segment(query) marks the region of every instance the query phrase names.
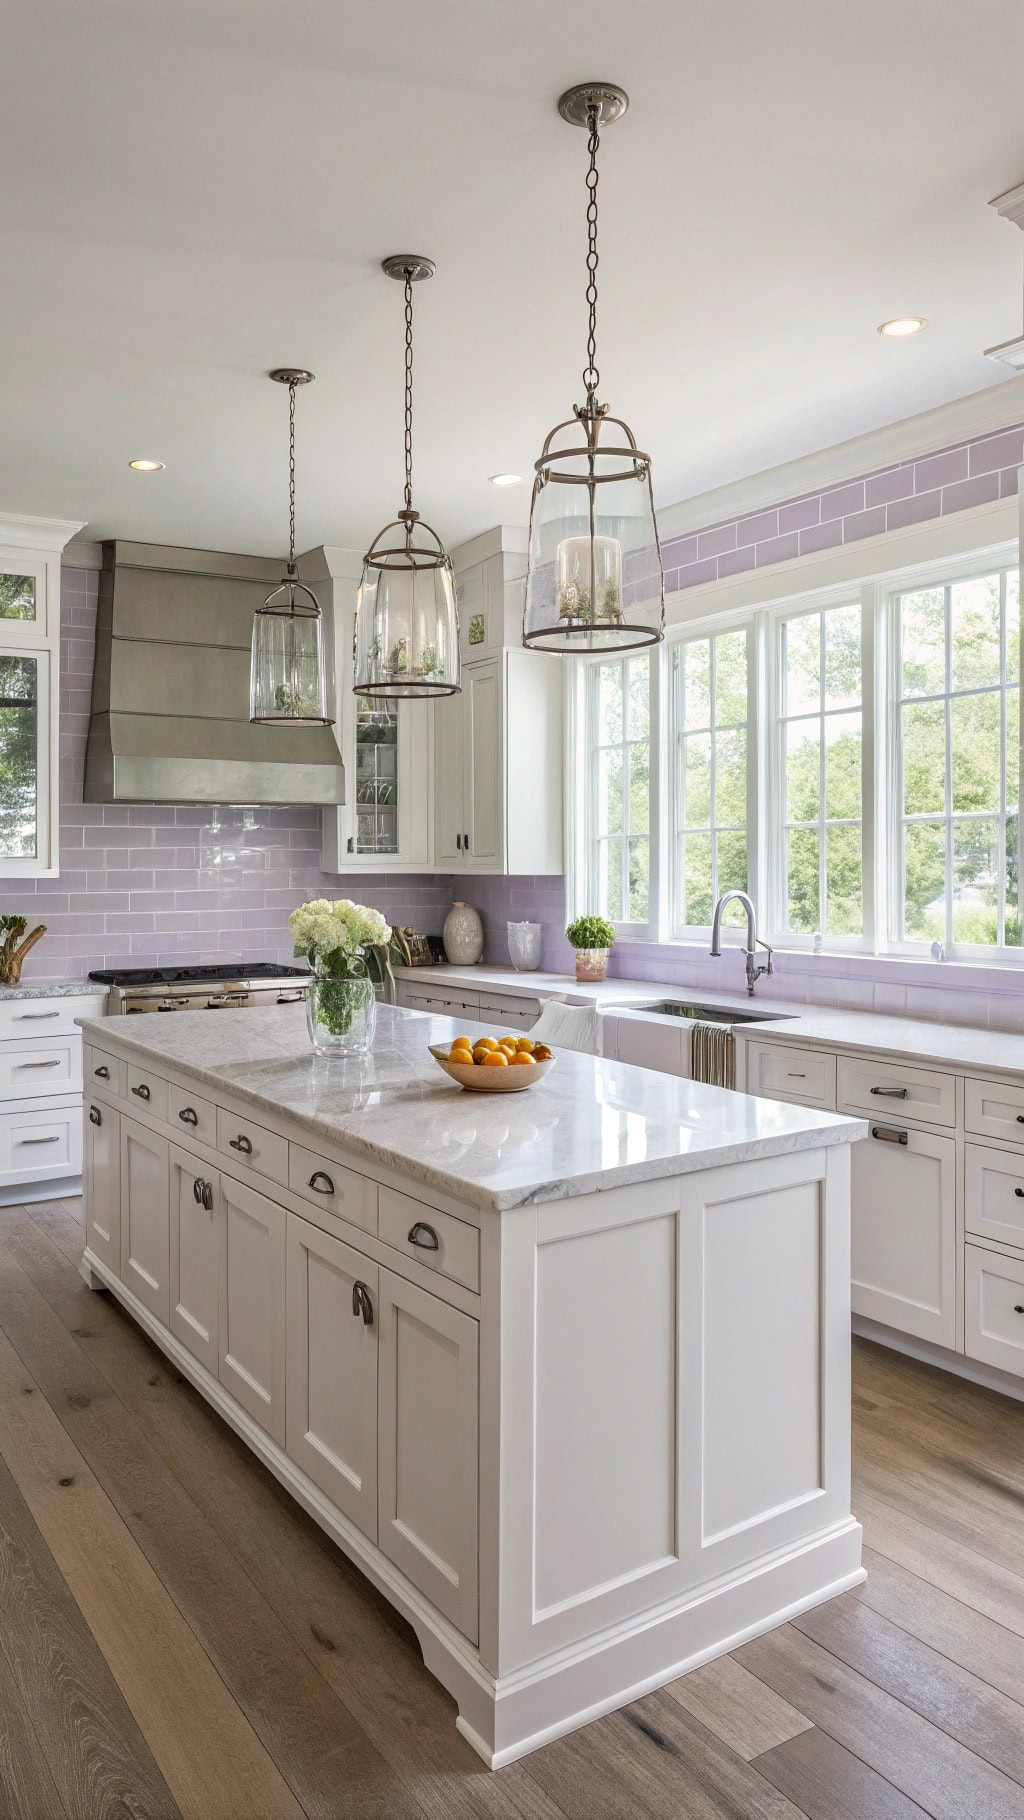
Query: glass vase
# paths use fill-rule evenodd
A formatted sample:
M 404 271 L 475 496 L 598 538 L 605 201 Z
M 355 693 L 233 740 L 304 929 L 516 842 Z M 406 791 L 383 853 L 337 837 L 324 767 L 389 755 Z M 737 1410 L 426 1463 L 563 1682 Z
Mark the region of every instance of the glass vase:
M 576 949 L 575 954 L 575 968 L 577 983 L 594 983 L 605 980 L 606 976 L 609 950 L 605 948 L 599 949 Z
M 319 1053 L 327 1055 L 356 1055 L 368 1053 L 373 1041 L 376 1018 L 376 999 L 373 981 L 369 977 L 341 979 L 319 976 L 311 979 L 307 1000 L 307 1022 L 312 1046 Z

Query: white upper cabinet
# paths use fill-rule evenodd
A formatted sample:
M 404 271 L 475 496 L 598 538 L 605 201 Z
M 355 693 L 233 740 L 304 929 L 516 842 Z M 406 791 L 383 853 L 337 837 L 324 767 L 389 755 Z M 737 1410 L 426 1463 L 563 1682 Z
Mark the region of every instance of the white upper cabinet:
M 0 871 L 6 876 L 55 876 L 58 871 L 59 648 L 60 630 L 60 552 L 81 524 L 45 519 L 19 519 L 0 513 Z
M 355 606 L 362 561 L 353 551 L 321 550 L 302 562 L 303 579 L 316 589 L 328 628 L 333 630 L 335 689 L 335 734 L 344 763 L 345 804 L 323 810 L 322 862 L 326 872 L 426 872 L 432 865 L 433 840 L 430 771 L 432 703 L 425 701 L 381 702 L 357 698 L 352 691 Z

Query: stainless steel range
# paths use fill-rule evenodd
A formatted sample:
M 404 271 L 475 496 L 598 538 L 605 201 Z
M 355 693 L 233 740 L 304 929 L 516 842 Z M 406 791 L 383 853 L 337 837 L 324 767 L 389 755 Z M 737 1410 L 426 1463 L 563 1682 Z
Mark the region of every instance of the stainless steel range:
M 174 968 L 97 970 L 89 973 L 90 980 L 108 987 L 108 1015 L 214 1009 L 255 1007 L 303 1001 L 307 996 L 310 974 L 305 968 L 263 962 Z

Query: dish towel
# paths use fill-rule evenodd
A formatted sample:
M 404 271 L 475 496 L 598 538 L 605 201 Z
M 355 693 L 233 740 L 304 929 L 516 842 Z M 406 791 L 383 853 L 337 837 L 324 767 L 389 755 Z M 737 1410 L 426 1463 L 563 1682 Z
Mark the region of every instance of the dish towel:
M 708 1084 L 733 1089 L 735 1082 L 735 1048 L 732 1030 L 728 1026 L 695 1021 L 690 1028 L 690 1078 Z

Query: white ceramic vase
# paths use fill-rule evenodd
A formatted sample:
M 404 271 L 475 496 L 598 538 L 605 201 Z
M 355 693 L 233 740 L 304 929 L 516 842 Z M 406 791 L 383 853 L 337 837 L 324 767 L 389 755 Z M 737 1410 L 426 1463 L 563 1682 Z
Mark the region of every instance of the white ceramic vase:
M 452 905 L 443 924 L 442 936 L 446 959 L 452 965 L 475 965 L 481 958 L 484 945 L 484 936 L 482 922 L 478 912 L 474 907 L 457 900 Z

